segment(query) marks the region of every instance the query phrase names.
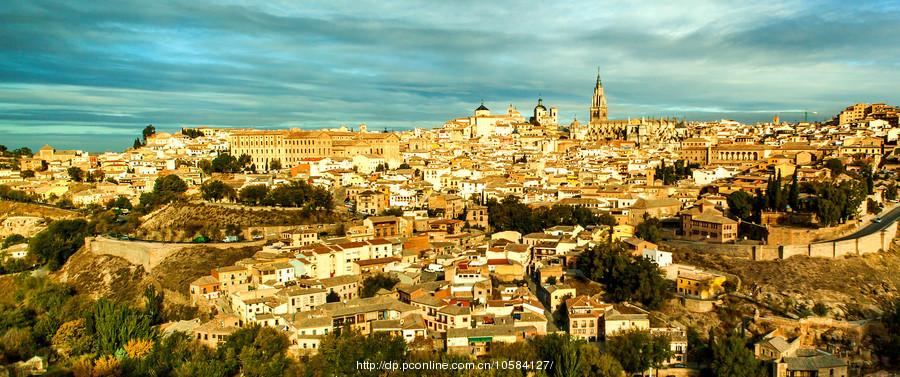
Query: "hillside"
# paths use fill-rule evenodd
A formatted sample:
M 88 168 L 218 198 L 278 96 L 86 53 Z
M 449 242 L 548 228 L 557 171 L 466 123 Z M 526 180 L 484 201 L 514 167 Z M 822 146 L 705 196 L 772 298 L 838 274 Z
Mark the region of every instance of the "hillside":
M 188 284 L 197 278 L 209 274 L 212 268 L 230 265 L 244 258 L 252 256 L 260 248 L 256 246 L 245 246 L 230 248 L 219 248 L 200 245 L 182 245 L 184 247 L 169 254 L 159 263 L 147 271 L 143 265 L 132 263 L 121 257 L 93 252 L 87 247 L 82 248 L 71 257 L 61 270 L 54 274 L 55 279 L 71 284 L 79 294 L 86 294 L 95 298 L 104 297 L 116 300 L 131 301 L 139 300 L 144 288 L 150 284 L 160 287 L 166 292 L 166 302 L 180 304 L 189 303 Z
M 10 216 L 37 216 L 52 219 L 71 218 L 81 216 L 78 212 L 63 209 L 55 207 L 31 203 L 26 203 L 4 200 L 0 200 L 0 220 Z
M 235 205 L 200 203 L 172 203 L 146 216 L 141 225 L 137 230 L 135 236 L 142 239 L 149 239 L 165 241 L 185 241 L 189 240 L 199 233 L 206 235 L 219 235 L 227 229 L 245 229 L 251 226 L 272 226 L 299 225 L 334 222 L 339 219 L 337 214 L 319 212 L 307 213 L 297 208 L 254 207 Z
M 895 239 L 892 249 L 886 252 L 834 259 L 816 258 L 797 256 L 784 260 L 764 261 L 754 261 L 714 254 L 677 250 L 674 255 L 677 263 L 691 264 L 736 275 L 743 281 L 740 292 L 761 302 L 798 314 L 805 308 L 810 309 L 818 302 L 828 307 L 830 315 L 835 318 L 852 320 L 877 317 L 881 312 L 881 304 L 897 299 L 900 294 L 897 289 L 900 284 L 900 274 L 895 273 L 900 269 L 900 246 Z

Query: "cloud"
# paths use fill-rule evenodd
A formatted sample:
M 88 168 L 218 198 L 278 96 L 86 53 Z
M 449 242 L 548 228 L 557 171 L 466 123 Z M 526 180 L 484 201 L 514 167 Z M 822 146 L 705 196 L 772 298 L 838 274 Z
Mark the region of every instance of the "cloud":
M 727 117 L 753 122 L 790 109 L 781 118 L 802 118 L 801 110 L 817 111 L 823 118 L 854 102 L 900 102 L 894 84 L 900 81 L 900 51 L 888 47 L 900 44 L 893 22 L 900 13 L 897 3 L 684 1 L 665 4 L 638 2 L 559 2 L 535 5 L 511 1 L 426 3 L 337 1 L 316 3 L 284 1 L 159 2 L 75 3 L 60 0 L 10 3 L 0 11 L 0 138 L 37 145 L 44 143 L 36 129 L 61 135 L 81 135 L 103 129 L 116 129 L 100 149 L 120 149 L 149 122 L 164 130 L 194 125 L 246 127 L 326 127 L 364 122 L 377 128 L 437 127 L 446 119 L 466 115 L 483 99 L 494 109 L 513 103 L 527 114 L 539 94 L 565 118 L 586 118 L 596 68 L 601 67 L 612 117 L 684 115 L 699 119 Z

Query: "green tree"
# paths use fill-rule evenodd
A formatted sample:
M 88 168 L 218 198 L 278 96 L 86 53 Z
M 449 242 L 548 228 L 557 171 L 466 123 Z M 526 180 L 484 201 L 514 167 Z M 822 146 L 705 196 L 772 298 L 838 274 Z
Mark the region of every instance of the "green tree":
M 140 138 L 136 138 L 133 143 L 132 149 L 138 149 L 142 147 L 143 145 L 143 144 Z
M 124 346 L 130 339 L 154 339 L 156 334 L 152 322 L 152 317 L 144 312 L 136 310 L 125 305 L 102 299 L 96 303 L 91 317 L 94 333 L 95 349 L 101 354 L 114 354 Z
M 231 155 L 226 153 L 224 153 L 219 155 L 212 160 L 210 168 L 211 172 L 220 173 L 234 173 L 239 171 L 240 169 L 239 163 L 237 159 Z
M 252 163 L 252 159 L 250 155 L 246 154 L 242 154 L 238 157 L 237 161 L 238 165 L 241 169 L 245 169 Z
M 289 367 L 291 362 L 286 355 L 290 343 L 285 333 L 273 328 L 254 325 L 237 330 L 229 337 L 223 346 L 219 348 L 219 356 L 225 360 L 225 364 L 234 372 L 240 371 L 241 375 L 252 376 L 270 376 L 281 375 Z
M 867 201 L 867 212 L 871 214 L 875 214 L 876 215 L 882 212 L 883 207 L 881 203 L 870 198 L 868 198 Z
M 885 189 L 884 194 L 885 199 L 893 201 L 893 200 L 897 200 L 898 196 L 898 189 L 895 183 L 891 182 Z
M 399 207 L 391 207 L 386 209 L 379 215 L 384 216 L 395 216 L 399 217 L 403 215 L 403 209 Z
M 799 192 L 798 173 L 795 172 L 792 177 L 791 185 L 789 189 L 788 196 L 788 203 L 794 212 L 799 210 Z
M 168 193 L 179 194 L 184 193 L 187 189 L 187 185 L 178 175 L 170 174 L 163 177 L 156 179 L 154 185 L 154 191 L 158 193 Z
M 619 361 L 623 369 L 629 373 L 640 373 L 651 368 L 658 368 L 671 356 L 671 352 L 669 348 L 669 339 L 664 336 L 651 335 L 646 331 L 632 330 L 610 337 L 607 341 L 607 348 L 615 359 Z
M 613 302 L 631 301 L 640 302 L 652 310 L 659 309 L 671 293 L 669 285 L 661 273 L 657 265 L 648 259 L 629 255 L 620 242 L 605 244 L 600 244 L 583 252 L 579 257 L 576 265 L 588 278 L 605 284 L 607 298 Z
M 405 359 L 407 352 L 407 343 L 402 337 L 394 336 L 384 332 L 377 332 L 366 336 L 347 328 L 338 332 L 330 334 L 323 339 L 317 354 L 310 359 L 306 366 L 312 376 L 381 376 L 384 372 L 380 370 L 371 371 L 358 369 L 356 363 L 366 361 L 375 363 L 388 362 L 394 362 Z M 429 355 L 429 359 L 435 359 Z
M 154 285 L 151 284 L 146 287 L 143 295 L 144 299 L 145 309 L 146 314 L 150 319 L 152 325 L 157 325 L 163 322 L 163 311 L 164 293 L 157 291 Z
M 269 170 L 276 171 L 280 170 L 282 169 L 282 165 L 280 160 L 278 159 L 274 159 L 269 162 Z
M 845 168 L 843 162 L 839 159 L 833 158 L 825 161 L 825 167 L 828 168 L 831 172 L 832 177 L 836 177 L 844 172 Z
M 330 291 L 326 297 L 326 302 L 330 303 L 333 302 L 340 302 L 341 298 L 339 294 L 332 290 L 333 291 Z
M 582 367 L 581 376 L 618 377 L 622 376 L 624 372 L 623 368 L 617 359 L 608 353 L 601 353 L 598 347 L 592 344 L 583 343 L 580 347 L 580 351 L 582 356 Z
M 66 170 L 70 180 L 78 182 L 82 182 L 84 179 L 84 171 L 81 169 L 77 167 L 70 167 Z
M 203 200 L 220 202 L 223 199 L 232 199 L 236 196 L 234 189 L 230 186 L 219 180 L 211 180 L 203 183 L 200 188 L 201 193 Z
M 238 196 L 241 202 L 245 204 L 252 205 L 259 205 L 264 204 L 266 197 L 268 196 L 269 190 L 267 186 L 262 184 L 256 184 L 252 185 L 246 186 L 240 190 Z
M 6 236 L 3 240 L 2 246 L 0 248 L 5 249 L 9 247 L 17 244 L 26 243 L 27 239 L 20 234 L 13 234 Z
M 635 235 L 640 238 L 652 243 L 660 243 L 662 236 L 661 225 L 659 219 L 654 217 L 650 217 L 645 214 L 644 219 L 635 229 Z
M 753 210 L 752 198 L 751 195 L 744 191 L 736 191 L 730 194 L 729 194 L 726 200 L 727 202 L 729 213 L 745 221 L 749 221 L 751 218 Z
M 213 173 L 212 162 L 209 160 L 204 160 L 206 159 L 198 161 L 197 166 L 203 173 L 207 175 L 211 175 Z
M 57 270 L 66 262 L 68 258 L 84 244 L 84 238 L 90 234 L 91 230 L 89 224 L 84 219 L 73 219 L 71 220 L 58 220 L 53 222 L 44 230 L 35 235 L 29 242 L 29 252 L 33 255 L 37 256 L 40 261 L 46 264 L 52 270 Z
M 114 199 L 111 199 L 107 202 L 105 207 L 108 209 L 118 208 L 121 209 L 132 209 L 133 205 L 129 199 L 121 195 Z
M 381 289 L 391 290 L 399 281 L 399 279 L 386 274 L 381 273 L 372 275 L 365 278 L 362 283 L 362 288 L 360 292 L 360 297 L 372 297 Z
M 21 177 L 26 179 L 35 177 L 35 172 L 32 170 L 23 170 L 19 172 Z
M 155 134 L 156 132 L 155 128 L 152 124 L 147 126 L 142 130 L 143 144 L 146 145 L 147 138 Z
M 761 363 L 755 358 L 753 352 L 745 346 L 744 339 L 739 336 L 731 334 L 714 342 L 712 348 L 713 357 L 711 368 L 714 374 L 718 376 L 749 377 L 761 377 L 765 375 L 765 370 Z
M 890 360 L 892 364 L 900 363 L 900 300 L 895 300 L 886 304 L 881 319 L 882 326 L 884 327 L 884 331 L 877 332 L 876 341 L 878 354 Z

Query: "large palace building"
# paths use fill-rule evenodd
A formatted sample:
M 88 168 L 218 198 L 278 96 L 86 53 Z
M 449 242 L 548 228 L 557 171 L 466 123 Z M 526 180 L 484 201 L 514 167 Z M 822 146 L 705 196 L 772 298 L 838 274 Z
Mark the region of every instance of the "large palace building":
M 336 131 L 303 131 L 295 130 L 243 130 L 234 132 L 228 137 L 232 156 L 250 155 L 253 164 L 260 168 L 267 168 L 273 160 L 277 160 L 285 167 L 291 167 L 307 158 L 342 157 L 353 157 L 359 155 L 375 156 L 383 159 L 392 166 L 401 163 L 399 136 L 393 133 L 345 132 Z
M 633 141 L 639 144 L 664 143 L 676 142 L 686 130 L 677 119 L 666 118 L 652 119 L 641 118 L 612 120 L 608 119 L 608 112 L 607 103 L 601 79 L 598 72 L 590 109 L 590 121 L 586 124 L 581 124 L 574 120 L 570 127 L 570 132 L 573 139 L 594 141 L 623 140 Z

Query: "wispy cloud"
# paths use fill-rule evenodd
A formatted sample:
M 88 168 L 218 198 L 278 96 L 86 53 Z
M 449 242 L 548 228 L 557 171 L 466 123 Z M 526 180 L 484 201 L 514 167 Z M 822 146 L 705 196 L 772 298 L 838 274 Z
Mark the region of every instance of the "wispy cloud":
M 196 125 L 275 127 L 298 126 L 311 128 L 365 122 L 378 128 L 435 127 L 446 119 L 467 114 L 483 98 L 490 107 L 503 108 L 511 102 L 527 113 L 539 93 L 565 117 L 585 118 L 595 72 L 600 66 L 613 117 L 673 115 L 700 118 L 730 117 L 750 121 L 770 118 L 774 111 L 798 118 L 807 110 L 830 115 L 849 103 L 861 101 L 900 102 L 895 86 L 900 79 L 900 36 L 893 29 L 900 10 L 893 2 L 696 1 L 607 3 L 592 1 L 527 4 L 514 1 L 425 3 L 350 1 L 309 2 L 269 1 L 117 2 L 116 6 L 96 2 L 14 1 L 0 9 L 0 140 L 39 145 L 48 134 L 73 135 L 71 147 L 85 134 L 109 134 L 108 141 L 94 141 L 98 149 L 121 149 L 142 126 L 152 123 L 164 129 Z

